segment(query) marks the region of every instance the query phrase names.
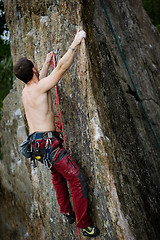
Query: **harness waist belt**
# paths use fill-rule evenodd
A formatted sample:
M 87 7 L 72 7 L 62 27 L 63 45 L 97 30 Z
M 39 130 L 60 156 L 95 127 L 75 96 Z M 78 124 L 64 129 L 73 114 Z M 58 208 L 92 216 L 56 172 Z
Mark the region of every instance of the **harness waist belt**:
M 49 138 L 58 138 L 59 137 L 59 133 L 55 131 L 49 131 L 47 132 L 35 132 L 29 135 L 29 139 L 34 140 L 42 139 Z

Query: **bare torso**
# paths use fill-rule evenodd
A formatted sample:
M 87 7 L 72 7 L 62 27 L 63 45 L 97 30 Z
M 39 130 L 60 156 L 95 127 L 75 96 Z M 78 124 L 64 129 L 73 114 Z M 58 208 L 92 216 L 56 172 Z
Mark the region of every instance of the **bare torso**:
M 24 87 L 22 94 L 22 100 L 24 107 L 29 128 L 30 133 L 37 132 L 55 131 L 55 119 L 54 115 L 53 108 L 51 93 L 50 91 L 43 93 L 39 93 L 37 90 L 37 84 L 35 83 L 31 83 L 33 84 L 27 85 Z

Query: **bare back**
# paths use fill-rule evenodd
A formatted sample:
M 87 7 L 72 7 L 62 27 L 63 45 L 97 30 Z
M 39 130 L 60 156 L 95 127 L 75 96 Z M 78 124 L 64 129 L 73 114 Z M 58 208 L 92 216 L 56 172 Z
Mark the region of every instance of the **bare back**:
M 29 128 L 30 133 L 37 132 L 55 131 L 55 120 L 54 116 L 52 100 L 51 96 L 51 92 L 49 91 L 42 93 L 39 92 L 37 88 L 37 84 L 35 83 L 31 83 L 33 84 L 27 85 L 24 87 L 22 94 L 22 100 L 24 107 Z

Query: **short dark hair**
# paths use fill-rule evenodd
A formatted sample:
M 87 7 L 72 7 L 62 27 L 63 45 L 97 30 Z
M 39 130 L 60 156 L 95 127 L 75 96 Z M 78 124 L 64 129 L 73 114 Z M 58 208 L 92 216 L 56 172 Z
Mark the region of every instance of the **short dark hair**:
M 33 71 L 32 69 L 34 66 L 32 62 L 32 61 L 29 60 L 25 57 L 23 57 L 19 59 L 14 66 L 13 69 L 16 76 L 18 78 L 24 82 L 25 83 L 29 82 L 32 79 L 33 75 Z

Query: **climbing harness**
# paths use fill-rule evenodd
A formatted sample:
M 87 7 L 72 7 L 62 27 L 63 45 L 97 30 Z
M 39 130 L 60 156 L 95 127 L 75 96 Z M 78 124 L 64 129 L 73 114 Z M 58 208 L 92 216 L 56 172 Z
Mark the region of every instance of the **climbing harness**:
M 51 132 L 39 133 L 35 132 L 31 134 L 27 137 L 27 138 L 20 146 L 20 150 L 23 155 L 27 158 L 30 158 L 30 161 L 33 168 L 37 167 L 37 161 L 39 161 L 44 164 L 44 165 L 47 169 L 51 169 L 52 168 L 54 159 L 57 153 L 61 147 L 63 142 L 63 139 L 59 137 L 59 133 L 55 132 Z M 40 147 L 42 143 L 43 145 L 44 146 Z
M 110 19 L 105 5 L 103 0 L 100 0 L 100 2 L 103 8 L 107 19 L 111 30 L 117 45 L 119 51 L 121 56 L 126 69 L 133 86 L 134 89 L 139 101 L 145 116 L 150 128 L 153 135 L 158 146 L 160 147 L 160 144 L 155 132 L 150 121 L 147 113 L 144 107 L 141 99 L 139 95 L 136 87 L 132 77 L 129 69 L 124 56 L 120 46 L 117 38 L 115 33 Z
M 64 130 L 62 117 L 60 105 L 58 93 L 57 85 L 55 86 L 56 100 L 56 110 L 57 114 L 56 112 L 57 116 L 56 114 L 57 119 L 56 124 L 56 131 L 59 132 L 60 132 L 60 129 L 62 129 L 62 133 L 64 142 L 65 149 L 67 150 L 66 141 L 65 134 Z M 53 51 L 53 56 L 52 67 L 54 71 L 55 68 L 55 55 Z M 80 232 L 78 226 L 77 228 L 79 240 L 81 240 Z

